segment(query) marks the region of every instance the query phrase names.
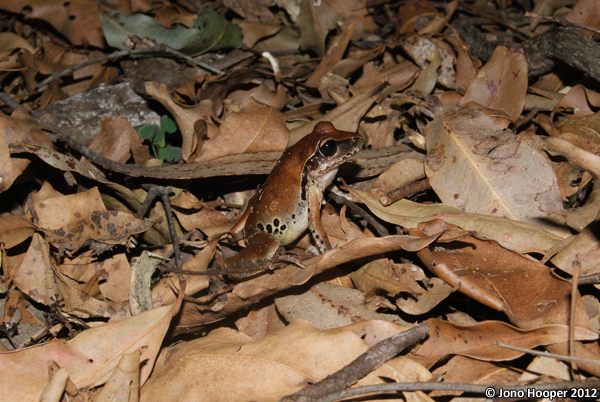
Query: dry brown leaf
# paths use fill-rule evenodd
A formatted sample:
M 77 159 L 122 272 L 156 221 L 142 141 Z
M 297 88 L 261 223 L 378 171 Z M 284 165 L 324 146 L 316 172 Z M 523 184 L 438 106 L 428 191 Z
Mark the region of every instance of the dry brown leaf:
M 486 114 L 465 108 L 433 119 L 426 132 L 428 155 L 425 162 L 425 169 L 431 185 L 443 202 L 468 212 L 484 214 L 532 223 L 547 225 L 551 222 L 559 225 L 564 224 L 566 217 L 555 173 L 542 155 L 536 152 L 527 144 L 518 140 L 511 131 L 500 129 Z
M 572 163 L 589 172 L 597 178 L 600 178 L 600 157 L 592 153 L 573 145 L 569 142 L 560 138 L 550 137 L 545 139 L 550 148 L 559 152 L 568 158 Z
M 14 181 L 25 169 L 30 164 L 30 160 L 26 158 L 11 157 L 9 150 L 8 145 L 18 143 L 37 145 L 50 145 L 52 142 L 39 126 L 25 119 L 30 118 L 24 110 L 18 110 L 10 117 L 0 113 L 0 192 L 7 190 L 11 186 Z
M 416 74 L 420 70 L 414 63 L 407 61 L 396 62 L 390 53 L 385 52 L 383 56 L 383 63 L 370 62 L 365 64 L 363 68 L 363 72 L 361 76 L 355 83 L 355 87 L 363 93 L 368 93 L 374 90 L 387 81 L 394 86 L 402 86 L 409 82 Z
M 421 154 L 414 154 L 415 158 L 410 158 L 408 157 L 396 163 L 374 180 L 371 186 L 371 191 L 375 190 L 382 192 L 387 192 L 402 187 L 425 177 L 425 173 L 423 163 L 423 159 L 420 160 Z
M 99 17 L 97 5 L 91 0 L 73 0 L 66 2 L 59 0 L 0 0 L 0 9 L 14 13 L 19 14 L 27 10 L 27 18 L 34 19 L 41 19 L 47 22 L 71 41 L 72 45 L 89 45 L 100 48 L 103 48 L 105 44 Z
M 108 380 L 105 385 L 99 393 L 94 402 L 118 402 L 122 400 L 125 402 L 136 402 L 140 386 L 140 349 L 127 354 L 123 354 L 120 359 L 118 364 L 113 371 L 111 376 Z
M 442 321 L 434 317 L 426 321 L 431 327 L 430 336 L 419 348 L 415 353 L 416 355 L 440 358 L 450 354 L 465 356 L 486 361 L 499 361 L 512 360 L 523 355 L 523 352 L 502 348 L 493 344 L 493 342 L 501 342 L 524 348 L 531 348 L 541 345 L 546 345 L 563 342 L 568 339 L 568 325 L 548 325 L 529 330 L 521 330 L 503 322 L 490 320 L 469 326 L 461 326 Z M 592 340 L 598 336 L 592 332 L 582 328 L 576 328 L 575 335 L 578 340 Z
M 57 229 L 43 229 L 49 242 L 58 247 L 62 247 L 72 251 L 76 251 L 85 243 L 90 240 L 108 244 L 125 244 L 128 239 L 133 235 L 143 232 L 150 228 L 155 222 L 152 220 L 144 220 L 138 219 L 129 213 L 125 213 L 116 211 L 94 211 L 90 215 L 76 223 L 64 226 Z
M 0 216 L 0 243 L 3 243 L 5 248 L 9 249 L 21 243 L 34 234 L 35 230 L 35 225 L 32 224 L 31 221 L 19 215 L 10 215 L 8 216 Z
M 444 365 L 436 369 L 433 373 L 434 376 L 438 375 L 443 378 L 445 382 L 465 383 L 474 384 L 504 384 L 513 383 L 518 380 L 520 375 L 519 371 L 493 363 L 474 359 L 462 356 L 454 356 Z M 445 395 L 460 395 L 462 392 L 450 391 L 434 391 L 429 394 L 431 397 Z
M 247 401 L 274 401 L 305 386 L 309 382 L 319 380 L 339 369 L 367 350 L 368 346 L 360 337 L 343 328 L 332 333 L 319 330 L 304 320 L 295 320 L 278 333 L 253 341 L 238 332 L 225 328 L 221 328 L 202 338 L 165 349 L 158 360 L 154 375 L 141 390 L 141 399 L 151 401 L 159 401 L 172 398 L 182 401 L 209 401 L 224 400 Z M 382 383 L 380 376 L 394 378 L 394 371 L 386 367 L 382 367 L 360 381 L 357 385 Z
M 497 122 L 503 122 L 500 127 L 505 128 L 509 122 L 515 122 L 520 116 L 525 103 L 525 96 L 527 89 L 527 63 L 523 52 L 518 50 L 510 50 L 500 45 L 494 52 L 491 59 L 483 66 L 469 86 L 465 95 L 461 101 L 460 106 L 474 108 L 473 104 L 477 104 L 492 110 L 498 111 L 504 115 L 505 119 L 500 117 L 493 119 Z
M 276 298 L 275 303 L 278 312 L 289 322 L 296 319 L 304 319 L 320 329 L 327 329 L 341 327 L 363 320 L 386 320 L 402 326 L 410 325 L 396 315 L 379 313 L 372 311 L 365 307 L 365 294 L 357 290 L 325 283 L 320 283 L 300 294 L 288 295 Z
M 598 4 L 595 0 L 581 0 L 576 3 L 568 14 L 565 19 L 568 21 L 582 24 L 598 28 L 600 27 L 600 8 Z M 593 33 L 584 29 L 583 32 L 591 36 Z
M 336 28 L 337 15 L 326 0 L 317 4 L 310 0 L 300 0 L 300 11 L 296 23 L 301 32 L 299 42 L 301 48 L 315 51 L 320 56 L 325 55 L 325 40 L 330 30 Z
M 459 291 L 492 308 L 505 313 L 512 322 L 522 328 L 533 328 L 551 323 L 556 324 L 568 325 L 571 299 L 571 284 L 553 274 L 548 267 L 503 248 L 495 242 L 480 240 L 469 236 L 452 243 L 435 243 L 434 247 L 421 250 L 417 254 L 426 266 L 439 277 L 454 287 L 460 285 Z M 575 300 L 575 325 L 589 329 L 589 319 L 578 294 Z M 418 230 L 413 229 L 410 232 L 417 236 Z
M 413 315 L 421 315 L 430 311 L 448 297 L 452 293 L 457 290 L 439 278 L 431 278 L 426 290 L 421 294 L 413 298 L 409 296 L 405 297 L 398 297 L 395 302 L 396 306 L 405 313 Z
M 285 117 L 282 113 L 251 98 L 249 98 L 240 111 L 232 113 L 226 118 L 219 128 L 215 137 L 205 142 L 201 151 L 195 161 L 200 162 L 209 161 L 218 157 L 234 154 L 269 151 L 282 151 L 286 148 L 289 138 L 289 132 L 285 124 Z
M 234 23 L 242 28 L 243 34 L 243 43 L 248 48 L 253 48 L 256 43 L 263 38 L 275 35 L 283 28 L 283 25 L 274 23 L 264 23 L 245 20 L 238 20 L 234 19 L 233 22 Z
M 166 85 L 148 81 L 145 85 L 146 92 L 155 98 L 166 108 L 170 111 L 174 118 L 181 133 L 183 139 L 182 150 L 182 158 L 185 162 L 199 149 L 202 147 L 202 139 L 198 134 L 200 125 L 202 123 L 208 137 L 213 136 L 216 131 L 216 126 L 212 123 L 211 112 L 213 107 L 213 103 L 211 99 L 206 99 L 194 106 L 190 107 L 183 106 L 176 102 L 171 95 Z
M 336 37 L 336 41 L 332 45 L 324 56 L 319 64 L 312 73 L 305 83 L 306 86 L 311 87 L 318 87 L 323 76 L 331 72 L 336 64 L 341 60 L 355 29 L 363 20 L 362 18 L 355 20 L 348 24 L 342 29 L 342 33 Z
M 100 131 L 89 146 L 90 149 L 109 159 L 124 163 L 128 161 L 133 156 L 136 164 L 143 164 L 151 158 L 148 147 L 142 145 L 142 140 L 130 123 L 119 118 L 112 118 L 108 115 L 101 118 L 101 124 Z

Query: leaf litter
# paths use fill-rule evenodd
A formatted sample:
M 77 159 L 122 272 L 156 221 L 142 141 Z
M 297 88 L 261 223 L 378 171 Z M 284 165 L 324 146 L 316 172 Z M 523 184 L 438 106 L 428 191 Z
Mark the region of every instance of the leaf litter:
M 0 399 L 5 400 L 89 400 L 274 401 L 310 388 L 335 372 L 342 376 L 378 344 L 427 325 L 430 333 L 369 373 L 346 381 L 354 386 L 410 385 L 417 388 L 394 395 L 395 400 L 463 400 L 461 391 L 477 392 L 476 384 L 566 388 L 569 381 L 585 380 L 588 392 L 598 389 L 600 350 L 597 342 L 600 325 L 598 236 L 600 141 L 597 44 L 592 37 L 600 26 L 593 0 L 572 3 L 536 2 L 531 10 L 524 2 L 406 2 L 321 0 L 208 2 L 117 2 L 0 0 L 0 79 L 2 83 L 0 122 L 0 309 Z M 324 121 L 362 136 L 367 147 L 339 169 L 340 180 L 326 192 L 321 221 L 335 248 L 320 255 L 311 254 L 312 238 L 306 233 L 284 251 L 282 260 L 242 275 L 226 275 L 220 264 L 246 246 L 227 235 L 282 153 Z M 150 145 L 133 127 L 159 125 L 167 118 L 177 123 Z M 170 202 L 154 201 L 140 217 L 150 182 L 169 185 Z M 328 384 L 322 397 L 335 398 L 346 386 Z M 507 349 L 497 343 L 560 355 L 532 356 L 520 349 Z M 167 163 L 167 147 L 178 163 Z M 176 272 L 181 263 L 183 282 Z

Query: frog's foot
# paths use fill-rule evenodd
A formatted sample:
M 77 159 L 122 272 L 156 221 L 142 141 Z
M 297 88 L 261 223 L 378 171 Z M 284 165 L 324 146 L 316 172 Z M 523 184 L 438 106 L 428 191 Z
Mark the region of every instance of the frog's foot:
M 293 255 L 286 254 L 278 256 L 274 262 L 284 262 L 294 264 L 303 269 L 307 268 L 306 267 L 299 258 Z

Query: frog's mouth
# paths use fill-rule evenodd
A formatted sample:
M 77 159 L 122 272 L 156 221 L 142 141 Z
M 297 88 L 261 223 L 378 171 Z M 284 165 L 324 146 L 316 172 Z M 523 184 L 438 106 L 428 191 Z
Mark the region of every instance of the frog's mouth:
M 362 140 L 356 139 L 352 141 L 351 147 L 336 163 L 332 165 L 327 167 L 325 171 L 319 172 L 320 173 L 315 181 L 321 189 L 324 189 L 330 185 L 333 181 L 338 172 L 340 166 L 345 162 L 353 155 L 359 151 L 362 145 Z

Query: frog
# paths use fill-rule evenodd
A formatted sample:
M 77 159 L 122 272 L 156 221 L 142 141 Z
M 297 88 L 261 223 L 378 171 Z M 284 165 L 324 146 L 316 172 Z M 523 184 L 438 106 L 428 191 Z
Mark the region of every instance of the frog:
M 333 247 L 322 225 L 320 216 L 324 190 L 332 183 L 341 165 L 362 148 L 363 140 L 361 136 L 352 132 L 337 130 L 331 122 L 318 122 L 310 133 L 285 150 L 261 188 L 249 202 L 248 206 L 230 232 L 234 239 L 238 241 L 244 239 L 247 245 L 236 255 L 225 260 L 222 267 L 226 269 L 242 269 L 274 262 L 281 254 L 281 249 L 299 239 L 308 229 L 320 254 L 324 253 Z

